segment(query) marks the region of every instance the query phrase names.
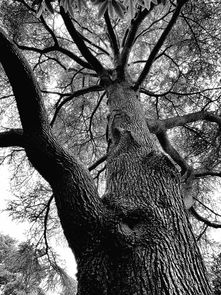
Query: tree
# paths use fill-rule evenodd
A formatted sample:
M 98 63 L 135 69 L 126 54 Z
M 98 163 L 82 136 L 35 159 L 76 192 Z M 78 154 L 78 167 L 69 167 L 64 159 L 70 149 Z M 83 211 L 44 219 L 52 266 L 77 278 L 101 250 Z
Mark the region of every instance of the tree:
M 50 285 L 52 289 L 60 289 L 64 295 L 75 294 L 76 285 L 74 280 L 68 276 L 64 269 L 54 263 L 50 265 L 47 262 L 43 257 L 42 253 L 35 250 L 34 246 L 28 242 L 18 243 L 13 239 L 8 236 L 0 235 L 0 289 L 4 295 L 23 295 L 27 294 L 32 295 L 46 295 Z M 46 282 L 48 282 L 47 286 L 45 288 Z
M 10 294 L 20 295 L 27 294 L 38 294 L 40 295 L 45 294 L 41 288 L 40 289 L 40 284 L 46 276 L 46 269 L 40 265 L 37 256 L 32 247 L 32 246 L 27 243 L 21 243 L 17 249 L 16 245 L 16 241 L 7 236 L 1 235 L 0 238 L 1 256 L 0 260 L 1 266 L 0 279 L 1 277 L 1 291 L 3 291 L 5 295 Z
M 14 3 L 19 15 L 15 20 L 3 16 L 3 22 L 8 30 L 8 37 L 4 30 L 0 30 L 0 61 L 11 85 L 16 102 L 22 128 L 11 128 L 0 133 L 0 147 L 22 147 L 32 165 L 50 185 L 64 234 L 75 256 L 78 266 L 78 294 L 120 294 L 211 294 L 205 268 L 188 219 L 187 208 L 198 219 L 210 225 L 220 226 L 209 221 L 198 213 L 193 206 L 193 194 L 196 198 L 201 193 L 202 179 L 208 176 L 220 177 L 219 148 L 221 123 L 219 113 L 220 88 L 217 78 L 220 70 L 214 62 L 219 56 L 217 36 L 220 30 L 218 14 L 220 7 L 218 2 L 198 1 L 142 1 L 127 2 L 125 7 L 118 1 L 101 1 L 98 5 L 98 20 L 95 16 L 96 7 L 89 3 L 90 15 L 87 7 L 82 9 L 80 0 L 77 6 L 82 14 L 77 14 L 70 1 L 33 1 L 37 8 L 31 6 L 31 1 L 18 0 Z M 107 106 L 109 111 L 106 134 L 108 146 L 106 154 L 88 169 L 82 164 L 77 155 L 71 153 L 71 135 L 73 148 L 82 160 L 81 148 L 86 158 L 85 163 L 89 162 L 90 151 L 101 139 L 97 122 L 103 128 L 103 121 L 98 119 L 105 115 L 105 107 L 99 108 L 104 99 L 104 91 L 107 98 Z M 41 87 L 51 82 L 52 72 L 48 65 L 53 65 L 53 70 L 59 75 L 61 92 L 53 92 L 61 97 L 56 104 L 56 109 L 50 122 L 51 114 L 50 95 L 44 98 L 42 94 L 51 94 Z M 89 170 L 93 170 L 106 160 L 106 189 L 101 198 Z M 45 8 L 55 13 L 54 19 L 60 17 L 70 38 L 56 28 L 50 17 L 46 18 L 42 13 Z M 67 102 L 81 95 L 85 98 L 78 104 L 73 105 L 75 109 L 68 107 Z M 106 26 L 111 52 L 109 51 L 103 29 L 103 20 Z M 63 76 L 56 70 L 57 65 L 65 70 Z M 167 130 L 177 128 L 177 132 L 171 132 L 169 141 Z M 103 92 L 96 102 L 95 92 Z M 89 133 L 90 144 L 82 144 L 86 139 Z M 34 29 L 30 38 L 30 19 Z M 26 50 L 27 54 L 25 59 L 20 50 Z M 30 11 L 38 13 L 38 21 Z M 20 31 L 25 29 L 26 39 Z M 61 112 L 65 104 L 67 113 Z M 65 141 L 64 132 L 70 137 Z M 39 81 L 33 76 L 34 69 Z M 86 95 L 93 92 L 95 97 Z M 80 83 L 87 86 L 81 89 Z M 193 179 L 195 184 L 191 193 Z M 170 143 L 173 138 L 175 147 Z M 27 21 L 21 20 L 21 14 Z M 78 111 L 81 115 L 78 123 Z M 71 61 L 73 66 L 66 66 Z M 94 40 L 89 39 L 93 33 Z M 30 55 L 31 50 L 36 56 Z

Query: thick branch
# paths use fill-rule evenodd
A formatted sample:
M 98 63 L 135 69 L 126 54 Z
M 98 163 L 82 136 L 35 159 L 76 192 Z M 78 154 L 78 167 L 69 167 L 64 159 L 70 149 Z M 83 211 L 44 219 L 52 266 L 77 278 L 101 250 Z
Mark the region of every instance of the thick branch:
M 134 87 L 135 90 L 137 90 L 143 82 L 148 74 L 153 63 L 158 53 L 166 39 L 174 25 L 176 21 L 183 6 L 187 1 L 188 0 L 180 0 L 182 1 L 178 1 L 177 6 L 172 17 L 164 31 L 152 50 L 148 59 Z
M 100 217 L 103 212 L 103 208 L 100 201 L 97 190 L 95 186 L 92 178 L 77 158 L 70 156 L 59 144 L 53 137 L 41 96 L 41 92 L 34 76 L 27 62 L 17 47 L 6 36 L 3 30 L 0 30 L 0 60 L 11 83 L 17 104 L 23 129 L 23 133 L 26 140 L 25 151 L 30 161 L 38 172 L 48 181 L 52 188 L 54 194 L 59 216 L 67 239 L 72 249 L 79 253 L 82 249 L 82 245 L 93 235 L 96 225 L 100 224 Z
M 11 42 L 6 36 L 3 30 L 0 29 L 0 61 L 8 77 L 15 95 L 18 108 L 24 132 L 24 133 L 28 134 L 29 133 L 42 132 L 43 129 L 48 131 L 48 123 L 45 110 L 43 104 L 40 103 L 39 98 L 41 98 L 41 92 L 39 87 L 36 81 L 31 70 L 22 54 L 19 51 L 16 45 Z
M 148 121 L 148 125 L 151 132 L 156 134 L 162 130 L 164 131 L 172 128 L 180 126 L 184 126 L 185 124 L 204 120 L 216 123 L 221 127 L 221 117 L 213 113 L 213 112 L 200 111 L 198 112 L 192 113 L 182 116 L 178 116 L 170 118 L 163 120 L 146 120 Z
M 104 15 L 104 17 L 106 24 L 108 32 L 109 38 L 114 55 L 114 59 L 117 60 L 118 58 L 119 53 L 119 49 L 117 39 L 111 23 L 108 12 L 107 10 Z
M 101 78 L 105 78 L 108 79 L 108 77 L 109 77 L 107 72 L 102 65 L 98 59 L 93 55 L 85 44 L 82 38 L 80 38 L 80 37 L 77 30 L 75 28 L 68 14 L 64 11 L 63 7 L 60 7 L 60 12 L 67 29 L 70 35 L 77 46 L 82 55 L 88 62 Z
M 163 132 L 158 132 L 156 135 L 162 147 L 167 154 L 180 166 L 182 171 L 181 172 L 182 175 L 185 174 L 186 171 L 190 169 L 186 162 L 176 150 L 171 144 L 166 133 L 166 132 L 161 131 Z
M 194 175 L 196 178 L 211 177 L 221 177 L 221 172 L 219 171 L 202 171 L 198 172 L 195 172 Z
M 185 125 L 186 123 L 190 123 L 204 120 L 216 123 L 221 127 L 221 117 L 211 112 L 201 111 L 193 113 L 192 113 L 182 116 L 176 116 L 178 117 L 171 118 L 164 120 L 163 121 L 166 130 L 174 127 L 181 126 Z
M 173 147 L 170 143 L 170 142 L 166 134 L 166 130 L 179 126 L 182 126 L 188 123 L 204 120 L 205 120 L 216 123 L 221 127 L 221 117 L 211 112 L 200 111 L 182 116 L 179 116 L 163 120 L 147 120 L 148 126 L 150 130 L 150 132 L 156 134 L 157 137 L 162 146 L 166 153 L 168 153 L 171 157 L 181 168 L 183 174 L 186 170 L 190 170 L 186 162 Z M 215 173 L 215 171 L 212 175 L 210 171 L 210 175 L 216 176 L 220 176 L 219 173 Z M 198 173 L 196 176 L 197 177 L 205 176 L 203 174 Z M 208 175 L 208 171 L 206 175 Z
M 127 63 L 129 56 L 131 50 L 135 40 L 136 34 L 140 26 L 140 25 L 145 18 L 152 10 L 154 6 L 152 2 L 152 4 L 150 10 L 144 9 L 143 11 L 139 10 L 136 17 L 131 21 L 131 25 L 128 31 L 127 30 L 123 39 L 123 49 L 120 57 L 119 70 L 119 75 L 120 75 L 124 74 L 124 70 L 127 64 Z
M 23 134 L 23 130 L 21 129 L 10 129 L 10 130 L 3 132 L 0 133 L 0 147 L 9 147 L 14 146 L 25 147 L 25 140 Z

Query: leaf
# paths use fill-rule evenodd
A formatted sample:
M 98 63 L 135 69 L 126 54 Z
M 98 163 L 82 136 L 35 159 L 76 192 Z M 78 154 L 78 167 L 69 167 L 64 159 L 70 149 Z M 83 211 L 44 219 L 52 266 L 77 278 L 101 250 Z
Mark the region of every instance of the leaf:
M 87 7 L 87 4 L 85 0 L 77 0 L 77 6 L 80 13 L 81 13 L 83 6 L 86 7 Z
M 99 5 L 104 2 L 103 1 L 103 0 L 91 0 L 92 4 L 95 5 Z
M 108 7 L 108 1 L 105 1 L 100 5 L 98 15 L 98 19 L 99 19 L 103 16 L 106 11 Z
M 117 14 L 122 20 L 124 17 L 124 13 L 125 9 L 122 8 L 124 8 L 123 4 L 114 0 L 112 2 L 116 15 Z
M 150 10 L 151 4 L 151 0 L 144 0 L 144 5 L 147 10 Z
M 133 0 L 129 0 L 129 11 L 131 16 L 131 20 L 134 16 L 134 7 Z
M 82 1 L 81 0 L 77 0 L 77 6 L 80 13 L 81 13 L 82 9 Z
M 33 7 L 36 5 L 37 5 L 41 4 L 42 0 L 34 0 L 32 4 L 32 8 Z
M 117 2 L 119 6 L 120 6 L 124 13 L 126 10 L 126 8 L 122 2 L 119 1 Z M 116 0 L 114 0 L 114 1 L 115 1 Z
M 152 4 L 153 3 L 156 5 L 158 5 L 158 0 L 152 0 Z
M 61 5 L 66 13 L 68 10 L 68 0 L 61 0 L 60 5 L 60 7 Z
M 108 0 L 108 12 L 111 18 L 115 17 L 114 16 L 114 12 L 113 5 L 111 0 Z
M 75 6 L 74 0 L 66 0 L 67 2 L 67 10 L 71 16 L 74 16 L 74 4 Z M 80 0 L 76 0 L 78 1 Z

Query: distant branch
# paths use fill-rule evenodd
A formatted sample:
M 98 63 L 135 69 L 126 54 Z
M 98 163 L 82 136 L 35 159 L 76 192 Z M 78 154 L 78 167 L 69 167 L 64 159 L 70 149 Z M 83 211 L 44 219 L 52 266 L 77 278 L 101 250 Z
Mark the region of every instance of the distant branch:
M 46 210 L 44 220 L 44 239 L 46 248 L 46 252 L 48 256 L 49 258 L 49 256 L 48 252 L 49 248 L 47 237 L 47 224 L 50 210 L 50 206 L 52 201 L 54 197 L 54 195 L 52 194 L 48 201 L 48 202 L 46 206 Z
M 153 63 L 158 53 L 166 39 L 174 25 L 176 21 L 183 6 L 187 1 L 188 0 L 180 0 L 182 1 L 178 1 L 177 6 L 175 9 L 174 13 L 167 26 L 151 52 L 145 66 L 144 67 L 136 83 L 135 84 L 134 89 L 137 90 L 143 82 L 148 74 Z
M 100 97 L 99 100 L 91 114 L 89 122 L 89 126 L 88 128 L 91 135 L 91 139 L 93 137 L 92 134 L 92 126 L 93 118 L 102 101 L 106 93 L 105 91 Z
M 209 220 L 203 217 L 198 213 L 196 211 L 192 206 L 189 210 L 192 215 L 199 221 L 203 222 L 205 224 L 210 227 L 217 228 L 221 228 L 221 224 L 209 221 Z
M 106 161 L 107 157 L 107 155 L 105 155 L 100 158 L 94 163 L 89 167 L 88 168 L 89 172 L 90 171 L 94 169 L 99 165 L 105 161 Z
M 200 240 L 205 233 L 208 228 L 208 225 L 204 224 L 204 227 L 200 234 L 198 235 L 196 239 L 197 239 L 197 242 Z
M 40 18 L 40 19 L 43 25 L 48 32 L 51 36 L 54 42 L 55 46 L 58 46 L 58 41 L 56 36 L 54 32 L 48 25 L 42 15 Z
M 102 87 L 98 85 L 93 85 L 95 86 L 92 86 L 75 91 L 75 92 L 63 100 L 57 107 L 54 115 L 50 124 L 52 127 L 54 123 L 60 110 L 64 105 L 65 104 L 70 101 L 74 98 L 78 97 L 78 96 L 86 94 L 92 92 L 98 91 L 102 91 L 103 89 Z
M 64 54 L 85 68 L 92 69 L 92 67 L 86 62 L 70 51 L 57 45 L 56 45 L 42 49 L 41 49 L 34 47 L 27 46 L 16 44 L 17 45 L 19 49 L 36 52 L 40 54 L 46 54 L 51 52 L 56 51 L 60 52 Z
M 207 210 L 209 211 L 216 216 L 221 217 L 221 214 L 220 214 L 216 212 L 206 205 L 201 201 L 199 199 L 195 199 L 199 204 Z

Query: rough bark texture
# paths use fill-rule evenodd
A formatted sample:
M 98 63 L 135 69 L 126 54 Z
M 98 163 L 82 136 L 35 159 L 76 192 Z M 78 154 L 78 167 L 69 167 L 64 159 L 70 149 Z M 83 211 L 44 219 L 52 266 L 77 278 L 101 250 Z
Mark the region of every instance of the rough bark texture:
M 107 189 L 103 201 L 114 217 L 112 232 L 103 251 L 102 265 L 107 264 L 102 273 L 106 278 L 108 285 L 106 292 L 100 290 L 97 294 L 138 294 L 143 295 L 152 294 L 210 294 L 203 263 L 189 224 L 180 193 L 180 181 L 178 172 L 167 156 L 158 151 L 146 125 L 144 114 L 136 93 L 131 88 L 129 84 L 124 82 L 120 84 L 116 83 L 108 88 L 110 116 L 108 133 L 110 141 L 109 152 L 107 163 Z M 92 294 L 88 292 L 78 294 Z
M 4 32 L 0 30 L 0 60 L 12 85 L 20 115 L 23 129 L 3 134 L 0 139 L 6 140 L 13 145 L 17 144 L 23 146 L 31 163 L 51 185 L 54 194 L 59 215 L 64 232 L 69 244 L 75 255 L 78 266 L 78 295 L 162 295 L 166 294 L 175 295 L 209 295 L 210 291 L 201 256 L 191 230 L 180 192 L 180 176 L 173 164 L 167 157 L 158 150 L 148 129 L 144 114 L 137 95 L 127 82 L 114 82 L 106 87 L 110 112 L 108 127 L 109 148 L 107 162 L 107 187 L 105 195 L 100 199 L 90 174 L 76 158 L 68 153 L 61 147 L 52 134 L 43 105 L 39 88 L 24 58 L 10 40 L 6 38 Z M 23 77 L 23 89 L 19 77 Z M 6 144 L 0 141 L 1 147 Z

